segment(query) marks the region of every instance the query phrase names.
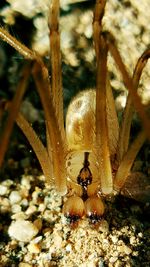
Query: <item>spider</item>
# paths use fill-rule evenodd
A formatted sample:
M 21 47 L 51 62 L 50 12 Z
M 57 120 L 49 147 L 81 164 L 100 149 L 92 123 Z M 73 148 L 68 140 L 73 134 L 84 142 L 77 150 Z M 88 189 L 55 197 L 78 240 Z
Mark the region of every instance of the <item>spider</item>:
M 66 117 L 66 125 L 64 128 L 63 105 L 63 98 L 61 68 L 60 38 L 59 31 L 59 0 L 51 0 L 49 20 L 50 38 L 51 79 L 45 65 L 41 57 L 35 52 L 29 49 L 13 37 L 4 29 L 0 27 L 0 38 L 9 44 L 28 60 L 23 70 L 22 77 L 19 83 L 14 97 L 11 103 L 6 103 L 5 108 L 8 109 L 8 116 L 5 128 L 1 137 L 0 148 L 0 165 L 2 164 L 12 129 L 15 121 L 22 130 L 30 143 L 41 165 L 44 175 L 48 181 L 55 184 L 57 190 L 62 196 L 67 195 L 67 199 L 63 207 L 63 211 L 66 217 L 73 223 L 77 221 L 85 215 L 94 223 L 100 221 L 105 211 L 105 209 L 102 197 L 114 195 L 121 192 L 128 178 L 133 183 L 143 189 L 143 195 L 146 195 L 146 201 L 149 201 L 150 191 L 148 177 L 142 176 L 131 172 L 131 168 L 138 152 L 144 143 L 147 137 L 150 138 L 150 126 L 149 119 L 146 108 L 141 103 L 140 98 L 136 92 L 143 69 L 150 55 L 150 50 L 146 50 L 139 59 L 136 65 L 132 79 L 128 74 L 116 46 L 114 37 L 108 32 L 103 31 L 102 23 L 106 2 L 105 0 L 96 0 L 93 21 L 93 35 L 96 58 L 96 64 L 97 68 L 95 89 L 86 90 L 78 94 L 72 101 L 69 106 Z M 27 81 L 31 72 L 44 109 L 46 129 L 47 146 L 45 147 L 29 123 L 19 111 L 20 105 L 27 86 Z M 113 96 L 108 76 L 107 65 L 107 59 L 108 51 L 111 53 L 122 75 L 124 83 L 129 92 L 121 126 L 119 124 Z M 138 112 L 143 124 L 143 128 L 131 144 L 129 142 L 131 123 L 134 109 Z

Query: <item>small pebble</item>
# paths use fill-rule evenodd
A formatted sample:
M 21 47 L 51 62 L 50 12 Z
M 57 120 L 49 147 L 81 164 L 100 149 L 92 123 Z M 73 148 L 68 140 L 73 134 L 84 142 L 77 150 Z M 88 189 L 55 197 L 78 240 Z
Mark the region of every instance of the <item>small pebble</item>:
M 16 249 L 18 245 L 18 241 L 14 240 L 11 240 L 9 247 L 12 251 L 13 250 Z
M 37 219 L 32 223 L 35 225 L 39 231 L 41 230 L 42 226 L 42 221 L 39 217 L 39 219 Z
M 55 232 L 54 235 L 53 240 L 54 244 L 57 249 L 60 249 L 62 245 L 62 238 L 59 233 Z
M 22 198 L 18 191 L 12 191 L 9 196 L 9 198 L 11 205 L 16 204 L 14 203 L 19 203 L 20 202 Z
M 41 245 L 32 243 L 27 246 L 29 252 L 31 253 L 35 253 L 36 254 L 40 253 L 41 249 L 40 250 L 40 246 Z
M 0 209 L 1 213 L 9 212 L 10 208 L 11 208 L 10 203 L 10 202 L 7 198 L 3 198 L 1 199 L 0 197 L 1 206 L 0 204 Z
M 30 215 L 36 212 L 37 208 L 35 205 L 32 205 L 28 207 L 25 213 L 27 214 L 25 215 Z
M 81 266 L 86 267 L 95 267 L 95 265 L 96 267 L 95 262 L 91 261 L 86 261 L 88 262 L 84 265 Z
M 30 181 L 31 183 L 30 179 L 31 181 L 31 177 L 29 176 L 23 176 L 21 180 L 21 185 L 25 187 L 25 188 L 29 190 L 31 186 Z
M 72 248 L 71 244 L 68 244 L 66 247 L 66 251 L 69 252 L 71 252 Z
M 20 220 L 26 220 L 27 218 L 26 214 L 25 213 L 21 211 L 21 212 L 16 213 L 11 216 L 12 220 L 17 220 L 15 221 Z
M 39 212 L 44 212 L 46 208 L 46 205 L 44 203 L 40 203 L 42 204 L 39 204 L 38 209 Z
M 7 187 L 7 188 L 11 188 L 10 187 L 13 183 L 13 181 L 9 179 L 8 179 L 4 181 L 3 180 L 2 185 L 3 185 Z
M 143 237 L 143 233 L 139 232 L 141 233 L 138 233 L 138 235 L 141 239 Z
M 28 198 L 29 194 L 29 190 L 27 188 L 23 187 L 22 187 L 20 191 L 20 193 L 22 197 L 22 199 L 24 199 Z
M 25 198 L 23 200 L 22 198 L 21 204 L 22 206 L 27 207 L 29 205 L 29 201 Z
M 112 236 L 111 238 L 113 243 L 116 244 L 118 241 L 118 237 L 116 236 Z
M 122 245 L 118 246 L 118 251 L 121 253 L 123 253 L 127 255 L 131 254 L 132 250 L 127 246 L 125 245 Z
M 43 237 L 42 236 L 39 236 L 35 237 L 35 238 L 31 240 L 31 243 L 37 244 L 38 243 L 42 240 Z
M 14 204 L 11 209 L 12 211 L 12 213 L 15 213 L 13 214 L 21 212 L 21 206 L 18 204 Z
M 118 258 L 119 257 L 110 257 L 109 262 L 112 263 L 116 262 Z
M 8 189 L 7 186 L 3 185 L 0 185 L 0 195 L 3 196 L 6 194 Z
M 38 229 L 32 222 L 23 220 L 18 220 L 16 221 L 11 223 L 11 224 L 8 230 L 8 235 L 9 233 L 10 237 L 14 238 L 19 241 L 25 242 L 29 242 L 34 236 L 36 236 L 39 230 Z
M 131 236 L 130 239 L 130 244 L 132 245 L 136 243 L 136 241 L 135 236 Z
M 32 194 L 32 200 L 34 204 L 37 204 L 38 202 L 38 198 L 40 193 L 42 192 L 40 188 L 36 187 L 34 192 Z
M 126 255 L 130 255 L 132 252 L 132 250 L 127 246 L 125 246 L 125 253 Z

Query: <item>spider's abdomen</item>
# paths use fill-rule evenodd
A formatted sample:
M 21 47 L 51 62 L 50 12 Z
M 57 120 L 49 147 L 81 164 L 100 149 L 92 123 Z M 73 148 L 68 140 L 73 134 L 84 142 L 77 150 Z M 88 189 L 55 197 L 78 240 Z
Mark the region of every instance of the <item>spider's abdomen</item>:
M 73 100 L 70 104 L 67 112 L 66 121 L 66 137 L 68 146 L 68 150 L 77 151 L 92 151 L 96 149 L 96 92 L 93 88 L 89 90 L 86 90 L 78 94 Z M 112 105 L 113 98 L 112 93 L 109 89 L 109 85 L 107 85 L 107 99 L 106 103 L 107 111 L 108 138 L 110 153 L 111 157 L 116 153 L 117 145 L 118 147 L 119 128 L 116 111 L 113 110 Z
M 68 109 L 67 115 L 66 118 L 66 136 L 69 150 L 84 151 L 90 151 L 93 149 L 93 145 L 95 141 L 95 90 L 88 90 L 80 93 L 71 103 Z

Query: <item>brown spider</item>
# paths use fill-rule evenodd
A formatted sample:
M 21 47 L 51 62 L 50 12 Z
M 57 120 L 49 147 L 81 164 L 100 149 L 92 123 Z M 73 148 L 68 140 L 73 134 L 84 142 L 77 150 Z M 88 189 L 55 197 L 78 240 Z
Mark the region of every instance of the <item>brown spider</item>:
M 0 27 L 0 36 L 2 40 L 8 43 L 33 64 L 27 64 L 24 69 L 22 77 L 13 100 L 7 106 L 9 113 L 5 129 L 1 138 L 0 149 L 0 165 L 2 163 L 7 147 L 14 121 L 18 124 L 27 138 L 36 154 L 42 168 L 44 174 L 48 181 L 55 182 L 56 187 L 61 195 L 66 195 L 68 191 L 68 198 L 64 205 L 63 210 L 64 214 L 73 222 L 85 215 L 90 218 L 92 222 L 99 221 L 104 213 L 104 205 L 100 195 L 105 196 L 119 193 L 122 189 L 129 175 L 131 184 L 136 183 L 139 187 L 143 189 L 143 194 L 147 195 L 146 201 L 149 201 L 150 190 L 148 178 L 140 176 L 142 180 L 139 180 L 139 174 L 130 174 L 132 166 L 137 154 L 145 141 L 146 137 L 150 138 L 150 125 L 147 110 L 143 106 L 137 92 L 137 90 L 142 71 L 150 55 L 150 50 L 145 51 L 138 61 L 134 71 L 133 78 L 131 78 L 125 68 L 115 44 L 115 40 L 111 34 L 102 30 L 102 22 L 106 1 L 104 0 L 96 0 L 93 23 L 93 35 L 97 61 L 96 90 L 93 89 L 82 92 L 75 97 L 69 106 L 66 118 L 66 128 L 64 128 L 63 107 L 63 99 L 61 69 L 60 41 L 58 20 L 59 16 L 59 0 L 52 0 L 50 9 L 49 22 L 51 52 L 50 52 L 52 75 L 50 80 L 47 68 L 39 55 L 19 42 L 4 29 Z M 27 81 L 31 71 L 32 66 L 32 73 L 43 107 L 45 116 L 47 143 L 47 148 L 42 144 L 35 132 L 27 121 L 19 111 L 19 108 L 27 85 Z M 126 106 L 121 126 L 119 126 L 114 100 L 108 77 L 107 68 L 107 55 L 109 50 L 111 53 L 122 75 L 125 85 L 129 92 Z M 133 111 L 133 104 L 142 121 L 144 130 L 141 130 L 133 142 L 129 145 L 130 130 Z

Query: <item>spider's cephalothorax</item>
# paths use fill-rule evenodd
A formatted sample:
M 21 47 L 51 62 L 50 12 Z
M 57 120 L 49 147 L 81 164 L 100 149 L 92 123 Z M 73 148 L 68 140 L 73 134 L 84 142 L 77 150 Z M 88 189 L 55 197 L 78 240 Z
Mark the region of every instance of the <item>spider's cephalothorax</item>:
M 9 34 L 4 28 L 0 28 L 0 38 L 16 49 L 21 54 L 33 64 L 27 64 L 23 69 L 22 76 L 13 99 L 7 106 L 9 112 L 5 128 L 0 140 L 0 165 L 1 165 L 7 148 L 14 122 L 18 124 L 29 141 L 41 165 L 44 174 L 47 180 L 53 183 L 55 182 L 56 188 L 61 195 L 66 195 L 68 191 L 68 198 L 63 207 L 64 214 L 73 222 L 85 215 L 90 219 L 92 223 L 99 221 L 104 213 L 104 205 L 99 195 L 111 195 L 115 192 L 119 193 L 122 189 L 129 175 L 131 181 L 143 190 L 141 194 L 146 194 L 146 201 L 150 201 L 150 189 L 148 176 L 136 184 L 139 179 L 139 175 L 132 175 L 131 168 L 135 159 L 137 154 L 145 141 L 146 137 L 150 137 L 150 121 L 145 108 L 142 104 L 139 96 L 137 90 L 143 69 L 150 55 L 150 49 L 146 50 L 139 59 L 136 65 L 132 79 L 128 73 L 117 49 L 114 38 L 109 32 L 103 32 L 102 23 L 106 1 L 104 0 L 96 0 L 93 22 L 93 35 L 96 58 L 96 82 L 95 89 L 86 90 L 79 94 L 71 103 L 68 109 L 66 120 L 66 128 L 64 127 L 63 108 L 63 97 L 61 71 L 61 60 L 59 26 L 59 0 L 51 0 L 49 20 L 50 38 L 50 47 L 51 77 L 41 57 L 35 52 L 29 49 Z M 21 103 L 27 84 L 31 69 L 33 78 L 42 103 L 45 117 L 47 146 L 45 147 L 29 123 L 19 111 Z M 120 71 L 125 85 L 129 92 L 123 117 L 122 122 L 120 127 L 118 120 L 107 68 L 107 56 L 109 51 Z M 143 124 L 143 128 L 137 135 L 130 145 L 129 141 L 131 124 L 134 108 L 138 113 Z M 0 105 L 0 119 L 4 113 Z

